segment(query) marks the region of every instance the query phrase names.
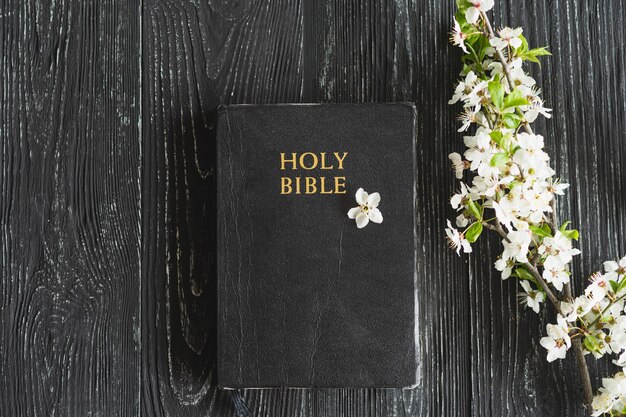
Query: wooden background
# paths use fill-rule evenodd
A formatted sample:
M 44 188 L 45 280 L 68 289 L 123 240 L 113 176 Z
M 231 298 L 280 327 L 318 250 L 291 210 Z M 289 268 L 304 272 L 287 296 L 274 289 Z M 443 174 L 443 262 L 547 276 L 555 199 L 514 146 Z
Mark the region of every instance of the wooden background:
M 0 4 L 0 189 L 1 263 L 0 416 L 233 416 L 231 393 L 215 389 L 215 311 L 213 173 L 214 110 L 219 103 L 415 101 L 419 112 L 419 256 L 420 384 L 415 390 L 254 390 L 240 393 L 237 409 L 251 416 L 583 416 L 574 359 L 548 364 L 538 343 L 551 314 L 538 316 L 517 306 L 515 280 L 502 282 L 491 266 L 500 249 L 497 239 L 484 239 L 473 256 L 459 258 L 445 248 L 443 226 L 452 213 L 446 202 L 455 188 L 446 154 L 463 149 L 454 116 L 459 109 L 447 105 L 459 67 L 459 51 L 448 46 L 453 0 L 3 0 Z M 575 263 L 576 289 L 581 290 L 586 274 L 599 269 L 603 260 L 626 254 L 626 17 L 626 7 L 621 0 L 502 0 L 493 11 L 496 24 L 523 25 L 532 45 L 549 45 L 555 55 L 533 70 L 556 117 L 535 125 L 546 137 L 556 170 L 574 186 L 560 205 L 561 218 L 570 218 L 581 228 L 583 257 Z M 595 385 L 614 366 L 590 361 Z

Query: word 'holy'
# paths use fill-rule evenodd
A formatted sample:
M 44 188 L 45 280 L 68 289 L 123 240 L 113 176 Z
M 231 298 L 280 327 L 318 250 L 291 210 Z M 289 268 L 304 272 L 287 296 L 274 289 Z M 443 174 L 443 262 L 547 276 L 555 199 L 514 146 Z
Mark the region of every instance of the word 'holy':
M 294 153 L 288 154 L 284 153 L 280 153 L 280 171 L 290 171 L 300 170 L 310 171 L 317 170 L 321 171 L 344 170 L 344 162 L 349 152 L 326 154 L 326 152 L 315 153 L 311 152 L 300 153 L 302 154 Z M 317 177 L 313 176 L 297 176 L 295 177 L 281 176 L 281 194 L 345 194 L 345 176 L 321 176 Z

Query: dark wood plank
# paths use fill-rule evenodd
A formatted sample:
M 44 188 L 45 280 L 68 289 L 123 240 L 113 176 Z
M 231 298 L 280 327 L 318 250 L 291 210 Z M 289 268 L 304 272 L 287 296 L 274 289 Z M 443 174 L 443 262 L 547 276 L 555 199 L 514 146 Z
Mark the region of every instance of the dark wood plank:
M 254 390 L 243 393 L 243 399 L 254 416 L 466 415 L 469 411 L 470 337 L 467 270 L 464 263 L 446 249 L 442 234 L 447 214 L 447 200 L 454 187 L 446 156 L 455 146 L 455 111 L 446 105 L 460 67 L 446 42 L 452 4 L 437 2 L 345 1 L 303 2 L 288 0 L 273 2 L 210 2 L 202 4 L 184 0 L 168 1 L 151 0 L 145 3 L 144 34 L 145 45 L 144 72 L 145 167 L 143 333 L 144 382 L 143 415 L 232 415 L 230 394 L 216 390 L 214 378 L 215 348 L 215 277 L 213 273 L 212 178 L 213 110 L 218 103 L 417 101 L 420 111 L 419 199 L 420 259 L 418 318 L 423 327 L 420 336 L 420 385 L 414 390 Z
M 574 264 L 575 290 L 580 294 L 589 274 L 600 269 L 603 261 L 626 255 L 626 240 L 623 235 L 626 224 L 626 178 L 624 141 L 626 129 L 626 56 L 624 52 L 626 8 L 621 1 L 556 1 L 524 2 L 523 6 L 509 0 L 496 7 L 494 19 L 500 24 L 523 27 L 531 42 L 536 45 L 549 45 L 554 55 L 534 71 L 550 107 L 554 108 L 554 118 L 537 124 L 535 131 L 544 135 L 557 173 L 572 186 L 566 197 L 560 200 L 560 219 L 570 219 L 580 229 L 582 237 L 579 245 L 584 254 Z M 545 325 L 554 320 L 553 314 L 538 315 L 516 304 L 517 283 L 513 280 L 502 282 L 491 266 L 493 260 L 502 250 L 496 238 L 483 243 L 471 261 L 472 364 L 472 414 L 483 416 L 583 416 L 582 393 L 578 387 L 578 374 L 573 358 L 549 364 L 544 359 L 546 351 L 537 344 L 545 332 Z M 599 387 L 601 377 L 619 371 L 609 360 L 596 361 L 588 358 L 594 386 Z
M 454 184 L 447 168 L 446 154 L 461 147 L 453 110 L 446 105 L 458 68 L 458 51 L 446 46 L 453 2 L 396 0 L 244 1 L 147 0 L 143 3 L 7 1 L 0 6 L 0 136 L 2 140 L 0 186 L 2 340 L 0 344 L 0 414 L 13 415 L 128 415 L 165 416 L 234 415 L 230 394 L 215 389 L 215 307 L 212 151 L 215 107 L 220 103 L 416 101 L 419 111 L 419 220 L 421 235 L 418 317 L 423 326 L 420 334 L 421 384 L 414 390 L 257 390 L 242 393 L 251 415 L 269 416 L 458 415 L 581 415 L 579 390 L 567 385 L 577 377 L 572 361 L 547 365 L 537 343 L 552 315 L 537 317 L 516 305 L 514 281 L 501 282 L 491 265 L 500 248 L 497 240 L 486 240 L 469 264 L 446 251 L 442 233 Z M 556 116 L 536 129 L 546 135 L 558 172 L 574 186 L 559 210 L 581 227 L 584 257 L 575 264 L 576 287 L 581 290 L 585 275 L 600 268 L 602 261 L 626 253 L 622 232 L 626 230 L 625 155 L 626 107 L 625 6 L 617 0 L 545 0 L 521 3 L 505 0 L 495 10 L 495 21 L 524 26 L 533 44 L 549 44 L 555 54 L 536 73 Z M 615 367 L 591 361 L 595 381 Z
M 127 416 L 139 414 L 139 287 L 140 207 L 139 64 L 139 9 L 131 3 L 113 0 L 93 1 L 5 1 L 0 3 L 0 157 L 0 226 L 3 232 L 0 241 L 0 311 L 2 335 L 0 339 L 0 414 L 4 416 Z

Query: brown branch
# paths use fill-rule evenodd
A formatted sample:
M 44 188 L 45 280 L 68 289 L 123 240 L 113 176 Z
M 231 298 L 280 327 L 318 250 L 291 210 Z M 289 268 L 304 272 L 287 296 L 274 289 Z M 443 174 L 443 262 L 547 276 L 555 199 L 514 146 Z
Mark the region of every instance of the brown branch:
M 582 344 L 580 338 L 576 338 L 572 341 L 572 345 L 580 375 L 584 397 L 584 403 L 587 413 L 591 414 L 592 410 L 593 390 L 588 369 L 584 355 Z M 531 273 L 537 278 L 544 291 L 547 289 L 546 294 L 555 306 L 557 312 L 561 313 L 560 304 L 543 279 L 535 266 L 528 263 L 524 265 L 531 269 Z M 496 50 L 497 57 L 501 64 L 509 86 L 511 90 L 515 89 L 507 59 L 500 50 Z M 552 210 L 551 225 L 554 232 L 556 232 L 557 228 L 556 198 L 554 197 L 551 203 Z M 487 29 L 490 38 L 496 38 L 491 24 L 485 13 L 481 12 L 482 19 Z M 572 294 L 571 286 L 569 283 L 565 285 L 565 296 L 571 300 Z M 528 123 L 524 123 L 524 129 L 529 134 L 534 134 Z
M 583 349 L 580 337 L 572 340 L 572 347 L 580 374 L 584 397 L 584 404 L 588 413 L 591 414 L 593 410 L 592 406 L 593 396 L 593 389 L 591 383 L 590 376 Z
M 531 264 L 527 262 L 522 265 L 531 273 L 538 283 L 542 288 L 553 305 L 559 314 L 561 315 L 560 302 L 541 275 L 536 267 Z M 510 242 L 505 231 L 503 229 L 499 222 L 496 221 L 496 225 L 495 226 L 487 222 L 483 222 L 483 226 L 490 230 L 494 231 L 499 234 L 502 238 L 508 242 Z
M 562 311 L 560 307 L 560 302 L 554 294 L 542 276 L 537 268 L 531 264 L 527 262 L 522 265 L 532 274 L 544 291 L 554 306 L 556 310 L 559 314 L 562 314 Z
M 500 50 L 496 49 L 496 53 L 497 57 L 501 64 L 508 84 L 511 91 L 515 89 L 507 59 Z M 481 15 L 487 29 L 490 39 L 494 38 L 496 37 L 490 22 L 488 18 L 484 12 L 481 12 Z M 533 131 L 528 123 L 524 122 L 523 124 L 525 131 L 529 134 L 533 134 Z

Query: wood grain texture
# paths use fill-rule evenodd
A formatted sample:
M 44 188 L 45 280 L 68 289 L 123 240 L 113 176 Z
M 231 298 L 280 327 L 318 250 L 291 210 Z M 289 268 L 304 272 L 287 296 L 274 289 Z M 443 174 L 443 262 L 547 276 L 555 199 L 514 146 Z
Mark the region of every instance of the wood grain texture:
M 0 414 L 4 416 L 126 416 L 139 414 L 139 301 L 140 137 L 138 131 L 139 62 L 133 52 L 139 48 L 138 8 L 116 1 L 8 1 L 0 4 L 0 142 L 0 189 L 1 265 Z
M 502 282 L 491 266 L 500 249 L 497 239 L 485 239 L 470 258 L 458 258 L 446 249 L 442 229 L 452 213 L 447 202 L 455 186 L 445 155 L 462 147 L 455 117 L 458 109 L 446 105 L 459 69 L 459 52 L 447 43 L 454 3 L 450 0 L 147 0 L 141 2 L 6 0 L 0 3 L 0 136 L 2 140 L 0 180 L 1 271 L 0 416 L 83 415 L 122 416 L 235 416 L 231 393 L 218 390 L 215 383 L 214 179 L 213 175 L 215 108 L 222 103 L 415 101 L 417 105 L 420 152 L 418 156 L 419 300 L 420 385 L 414 390 L 251 390 L 234 397 L 239 410 L 254 416 L 582 416 L 580 391 L 570 384 L 578 375 L 572 360 L 547 365 L 538 342 L 552 316 L 537 316 L 517 306 L 514 280 Z M 583 257 L 575 264 L 576 288 L 607 259 L 626 254 L 626 202 L 626 71 L 625 40 L 626 7 L 620 0 L 502 0 L 493 11 L 496 24 L 522 25 L 534 45 L 548 44 L 555 55 L 534 71 L 556 117 L 537 124 L 536 130 L 545 135 L 557 172 L 573 186 L 560 206 L 560 218 L 569 218 L 581 228 Z M 590 361 L 595 384 L 614 366 Z

